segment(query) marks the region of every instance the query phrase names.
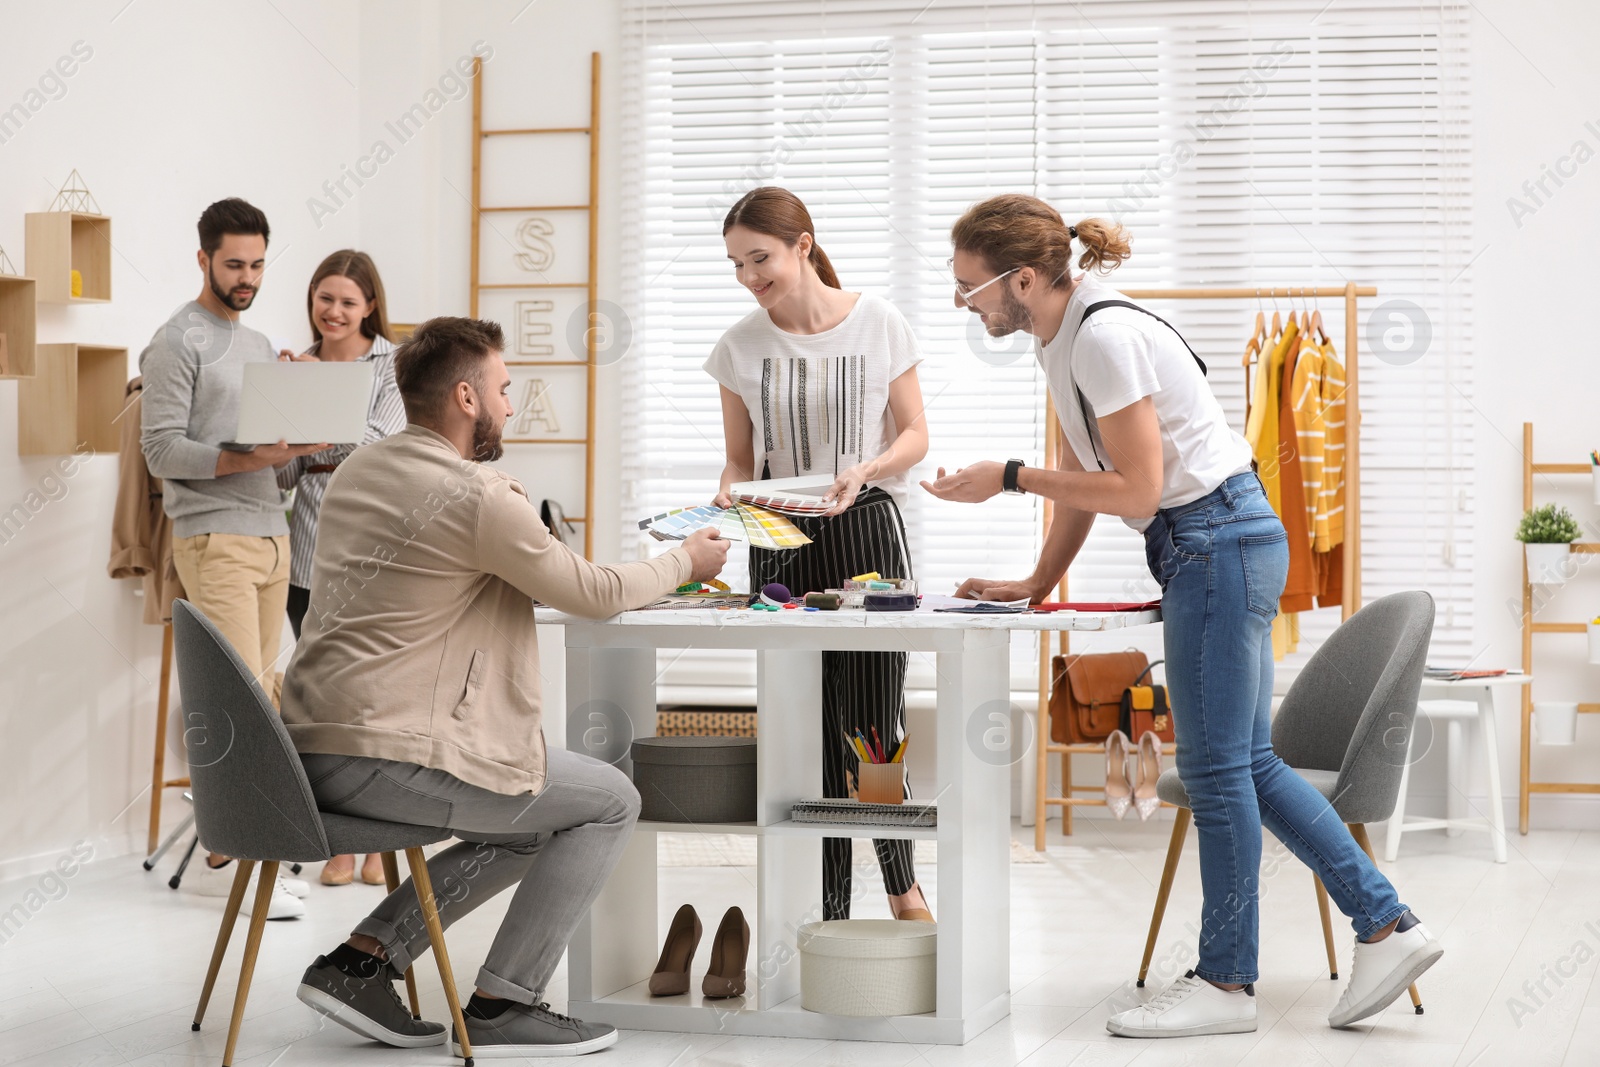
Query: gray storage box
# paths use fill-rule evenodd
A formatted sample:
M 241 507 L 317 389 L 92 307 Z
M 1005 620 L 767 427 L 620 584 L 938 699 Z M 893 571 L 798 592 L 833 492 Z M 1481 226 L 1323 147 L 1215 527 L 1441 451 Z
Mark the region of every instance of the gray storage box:
M 633 779 L 642 801 L 641 819 L 646 821 L 698 823 L 755 821 L 756 815 L 756 739 L 743 737 L 672 736 L 642 738 L 632 742 Z

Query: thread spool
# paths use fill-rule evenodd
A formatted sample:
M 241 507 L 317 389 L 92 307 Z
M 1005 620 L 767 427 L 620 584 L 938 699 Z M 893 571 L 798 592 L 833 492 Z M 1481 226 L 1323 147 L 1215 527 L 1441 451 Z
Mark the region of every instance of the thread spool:
M 805 607 L 827 611 L 836 611 L 840 609 L 841 599 L 837 594 L 813 592 L 805 594 Z

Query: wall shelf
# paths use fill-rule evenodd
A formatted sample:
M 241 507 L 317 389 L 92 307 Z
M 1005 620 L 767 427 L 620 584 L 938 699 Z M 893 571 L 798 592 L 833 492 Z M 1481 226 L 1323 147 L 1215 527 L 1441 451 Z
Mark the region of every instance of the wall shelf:
M 27 213 L 25 236 L 25 271 L 38 282 L 37 300 L 43 303 L 103 303 L 111 300 L 111 219 L 105 216 L 76 212 Z M 81 274 L 81 296 L 72 296 L 71 273 L 74 269 Z
M 114 421 L 121 411 L 128 374 L 128 348 L 81 344 L 38 344 L 34 377 L 20 380 L 18 391 L 18 454 L 23 455 L 69 455 L 83 446 L 99 454 L 119 451 L 120 433 Z
M 0 274 L 0 334 L 6 338 L 6 359 L 0 367 L 0 380 L 27 378 L 35 374 L 36 346 L 36 281 L 30 277 Z

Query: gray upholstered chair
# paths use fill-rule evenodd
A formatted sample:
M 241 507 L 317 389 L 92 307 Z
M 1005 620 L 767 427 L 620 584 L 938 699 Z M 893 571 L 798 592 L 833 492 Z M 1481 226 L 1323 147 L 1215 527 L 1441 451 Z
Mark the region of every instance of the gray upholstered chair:
M 1278 756 L 1322 793 L 1369 857 L 1374 853 L 1364 824 L 1387 820 L 1394 810 L 1416 710 L 1434 615 L 1433 599 L 1427 592 L 1411 591 L 1389 595 L 1364 607 L 1335 630 L 1305 665 L 1286 695 L 1272 725 L 1272 745 Z M 1148 973 L 1182 847 L 1192 816 L 1188 794 L 1175 769 L 1168 769 L 1157 780 L 1159 798 L 1178 807 L 1137 983 L 1142 988 Z M 1313 874 L 1331 979 L 1337 979 L 1337 962 L 1326 890 Z M 1414 984 L 1409 991 L 1417 1013 L 1423 1013 L 1419 995 Z
M 236 858 L 236 871 L 192 1027 L 199 1029 L 255 864 L 261 865 L 222 1065 L 229 1067 L 235 1051 L 260 942 L 280 862 L 325 860 L 342 853 L 381 853 L 390 892 L 399 885 L 395 851 L 405 849 L 452 1017 L 468 1066 L 473 1062 L 422 847 L 451 837 L 450 830 L 319 813 L 300 759 L 278 714 L 231 644 L 197 608 L 182 598 L 173 603 L 173 628 L 177 665 L 184 702 L 184 728 L 198 834 L 207 849 Z M 413 1015 L 420 1013 L 411 969 L 405 974 Z

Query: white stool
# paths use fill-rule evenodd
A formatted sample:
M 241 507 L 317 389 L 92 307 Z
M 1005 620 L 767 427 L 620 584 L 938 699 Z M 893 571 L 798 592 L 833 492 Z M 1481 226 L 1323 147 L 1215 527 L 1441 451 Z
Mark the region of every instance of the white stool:
M 1447 811 L 1445 819 L 1406 819 L 1405 810 L 1413 752 L 1408 749 L 1394 812 L 1388 824 L 1385 855 L 1387 861 L 1396 860 L 1403 832 L 1444 828 L 1449 836 L 1458 836 L 1463 829 L 1489 832 L 1496 863 L 1506 863 L 1505 824 L 1494 709 L 1494 688 L 1531 682 L 1530 675 L 1508 675 L 1499 677 L 1450 681 L 1424 679 L 1419 696 L 1418 718 L 1426 717 L 1432 723 L 1444 722 L 1448 773 Z M 1484 752 L 1488 783 L 1488 808 L 1487 816 L 1467 815 L 1469 752 L 1462 730 L 1472 727 L 1472 718 L 1477 720 L 1476 734 Z M 1410 744 L 1414 744 L 1416 731 L 1414 726 Z

